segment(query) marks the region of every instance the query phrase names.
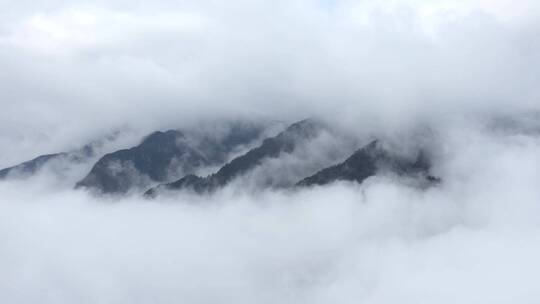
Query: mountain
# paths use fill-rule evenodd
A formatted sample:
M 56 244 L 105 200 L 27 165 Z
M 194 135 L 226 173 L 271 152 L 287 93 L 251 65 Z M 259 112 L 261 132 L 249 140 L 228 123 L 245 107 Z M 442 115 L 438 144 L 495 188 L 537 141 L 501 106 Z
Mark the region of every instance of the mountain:
M 297 183 L 299 187 L 329 184 L 336 181 L 354 181 L 361 183 L 366 179 L 382 171 L 388 171 L 403 176 L 413 176 L 425 178 L 429 182 L 438 182 L 439 179 L 430 175 L 429 172 L 431 165 L 426 153 L 422 151 L 418 152 L 417 157 L 413 159 L 397 156 L 390 153 L 383 148 L 377 140 L 372 142 L 358 150 L 343 162 L 339 164 L 323 169 L 315 174 L 304 179 Z
M 227 184 L 238 177 L 258 166 L 265 160 L 271 158 L 277 158 L 284 153 L 290 153 L 299 145 L 316 137 L 319 132 L 323 127 L 322 123 L 311 119 L 307 119 L 293 124 L 286 129 L 274 137 L 266 138 L 261 145 L 234 159 L 222 167 L 217 172 L 206 177 L 200 177 L 190 174 L 174 182 L 160 185 L 149 190 L 144 195 L 150 197 L 155 196 L 161 190 L 175 190 L 188 189 L 199 193 L 212 191 Z
M 25 177 L 37 173 L 45 167 L 52 172 L 58 173 L 70 188 L 77 179 L 76 188 L 84 188 L 96 193 L 109 194 L 123 194 L 147 190 L 144 196 L 153 197 L 163 190 L 189 190 L 199 193 L 208 193 L 233 182 L 247 189 L 302 187 L 327 184 L 337 181 L 354 181 L 360 183 L 372 176 L 385 172 L 415 178 L 410 180 L 437 183 L 439 179 L 430 175 L 431 164 L 427 153 L 419 149 L 414 157 L 406 157 L 375 141 L 355 151 L 358 147 L 358 138 L 342 130 L 334 129 L 318 120 L 306 119 L 289 126 L 276 135 L 260 141 L 269 131 L 269 124 L 244 122 L 213 122 L 186 129 L 153 132 L 141 140 L 138 145 L 106 154 L 102 144 L 93 143 L 74 151 L 43 155 L 34 159 L 0 171 L 0 179 L 8 177 Z M 215 172 L 209 176 L 203 172 Z
M 71 164 L 78 164 L 86 161 L 94 156 L 96 152 L 96 148 L 102 144 L 96 141 L 86 145 L 80 149 L 68 152 L 64 152 L 42 155 L 28 161 L 0 170 L 0 179 L 5 179 L 10 177 L 21 178 L 27 178 L 37 173 L 49 164 L 55 161 L 65 161 Z
M 53 154 L 42 155 L 30 160 L 17 165 L 0 170 L 0 179 L 4 179 L 11 175 L 15 175 L 19 177 L 27 177 L 34 174 L 41 169 L 42 169 L 45 164 L 51 160 L 65 157 L 68 153 L 57 153 Z
M 240 147 L 249 144 L 259 138 L 264 128 L 256 124 L 244 123 L 235 123 L 219 127 L 219 133 L 215 128 L 206 130 L 190 130 L 186 131 L 172 130 L 154 132 L 148 136 L 137 146 L 107 154 L 98 160 L 86 177 L 76 184 L 76 188 L 86 188 L 96 192 L 108 194 L 123 194 L 135 189 L 146 189 L 153 184 L 174 180 L 185 174 L 190 174 L 201 168 L 218 165 L 226 161 L 228 155 Z

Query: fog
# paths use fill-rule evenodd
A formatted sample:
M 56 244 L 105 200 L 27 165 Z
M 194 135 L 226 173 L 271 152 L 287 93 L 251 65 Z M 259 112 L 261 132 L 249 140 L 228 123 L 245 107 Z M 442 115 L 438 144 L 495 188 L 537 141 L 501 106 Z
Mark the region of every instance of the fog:
M 0 164 L 9 165 L 30 158 L 37 151 L 45 153 L 79 146 L 114 129 L 128 125 L 144 134 L 154 130 L 182 126 L 204 118 L 229 117 L 268 117 L 288 121 L 319 114 L 340 121 L 353 121 L 359 129 L 372 125 L 396 127 L 420 119 L 440 120 L 440 116 L 466 113 L 522 111 L 538 107 L 538 85 L 540 57 L 538 50 L 538 2 L 525 0 L 517 4 L 507 0 L 433 1 L 228 1 L 165 1 L 133 4 L 125 1 L 42 1 L 38 4 L 25 1 L 4 1 L 0 24 L 1 99 L 0 136 L 3 149 Z
M 280 127 L 307 117 L 317 117 L 361 143 L 380 137 L 396 150 L 422 146 L 433 152 L 433 173 L 443 181 L 430 188 L 415 187 L 409 181 L 386 174 L 371 177 L 362 184 L 339 182 L 321 187 L 290 189 L 253 187 L 260 183 L 291 183 L 318 170 L 317 166 L 340 162 L 355 149 L 343 138 L 326 133 L 309 146 L 281 159 L 268 160 L 247 175 L 212 194 L 181 192 L 148 201 L 137 194 L 120 197 L 100 197 L 72 187 L 91 167 L 93 159 L 66 170 L 63 163 L 53 164 L 31 178 L 0 181 L 0 303 L 409 303 L 537 303 L 540 266 L 540 86 L 539 4 L 533 0 L 407 1 L 155 1 L 149 4 L 129 1 L 27 1 L 0 1 L 0 167 L 7 167 L 43 154 L 73 150 L 112 134 L 119 134 L 99 150 L 98 155 L 135 145 L 150 131 L 207 126 L 216 121 L 271 121 Z
M 445 182 L 427 190 L 411 187 L 389 176 L 372 177 L 362 184 L 342 183 L 304 190 L 271 190 L 254 193 L 233 185 L 210 195 L 198 196 L 186 193 L 153 201 L 130 197 L 118 200 L 88 196 L 85 192 L 54 188 L 44 182 L 13 181 L 1 183 L 0 237 L 1 297 L 5 303 L 172 303 L 180 301 L 190 303 L 336 303 L 366 302 L 371 303 L 405 302 L 470 303 L 535 302 L 540 296 L 536 287 L 539 272 L 540 192 L 538 187 L 540 158 L 540 137 L 518 134 L 501 135 L 495 132 L 470 128 L 464 133 L 462 128 L 445 133 L 446 150 L 437 172 Z

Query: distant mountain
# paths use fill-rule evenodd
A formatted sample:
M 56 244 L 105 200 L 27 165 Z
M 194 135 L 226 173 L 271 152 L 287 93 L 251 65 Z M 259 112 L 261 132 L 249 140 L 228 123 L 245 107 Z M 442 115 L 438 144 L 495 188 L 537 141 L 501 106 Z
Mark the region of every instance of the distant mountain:
M 30 160 L 11 167 L 0 170 L 0 179 L 5 179 L 10 177 L 19 178 L 27 178 L 37 173 L 47 165 L 55 161 L 64 161 L 73 164 L 78 164 L 86 161 L 96 155 L 96 148 L 101 146 L 103 142 L 96 141 L 86 145 L 83 148 L 68 152 L 64 152 L 42 155 Z
M 199 193 L 212 191 L 227 184 L 238 177 L 258 166 L 265 160 L 271 158 L 277 158 L 283 153 L 290 153 L 299 145 L 316 137 L 323 126 L 322 123 L 311 119 L 307 119 L 293 124 L 285 130 L 277 135 L 264 140 L 261 145 L 234 159 L 225 165 L 215 173 L 205 177 L 200 177 L 190 174 L 174 182 L 160 185 L 149 190 L 144 195 L 150 197 L 155 196 L 160 190 L 175 190 L 188 189 Z
M 108 194 L 122 194 L 134 189 L 146 189 L 153 184 L 177 179 L 180 176 L 193 173 L 198 169 L 205 167 L 219 165 L 226 161 L 227 157 L 238 148 L 251 143 L 260 137 L 264 130 L 262 126 L 249 123 L 235 123 L 222 126 L 218 129 L 198 130 L 190 130 L 183 132 L 178 130 L 160 131 L 150 134 L 137 146 L 107 154 L 97 162 L 86 177 L 76 184 L 76 188 L 86 188 L 96 192 Z
M 198 193 L 210 193 L 233 182 L 240 184 L 247 189 L 303 187 L 328 184 L 338 181 L 354 181 L 360 183 L 372 176 L 385 172 L 414 178 L 410 181 L 425 181 L 429 185 L 440 181 L 430 174 L 431 162 L 427 153 L 421 150 L 413 157 L 391 152 L 395 150 L 375 141 L 357 150 L 358 138 L 343 130 L 337 130 L 318 120 L 306 119 L 289 126 L 275 136 L 269 135 L 269 124 L 246 122 L 214 122 L 187 129 L 154 132 L 143 138 L 138 145 L 106 154 L 101 140 L 74 151 L 43 155 L 34 159 L 0 171 L 0 179 L 31 176 L 46 167 L 61 176 L 68 186 L 72 186 L 74 180 L 79 180 L 74 187 L 87 189 L 94 193 L 109 194 L 143 193 L 148 197 L 156 196 L 162 191 L 188 190 Z M 414 138 L 405 142 L 416 143 Z M 89 172 L 81 179 L 83 172 Z M 204 172 L 216 172 L 209 175 Z
M 48 162 L 53 159 L 57 159 L 62 158 L 67 156 L 67 153 L 57 153 L 53 154 L 42 155 L 37 157 L 29 161 L 27 161 L 17 165 L 0 170 L 0 179 L 4 179 L 11 175 L 15 175 L 18 177 L 26 177 L 34 174 L 42 168 Z
M 382 148 L 378 141 L 372 141 L 371 143 L 358 150 L 342 163 L 326 168 L 298 182 L 297 186 L 309 186 L 329 184 L 336 181 L 354 181 L 361 183 L 366 179 L 377 174 L 381 171 L 388 171 L 403 176 L 414 176 L 423 178 L 430 182 L 438 182 L 439 179 L 430 175 L 429 172 L 431 165 L 429 160 L 424 152 L 420 151 L 415 159 L 411 159 L 397 156 L 390 153 Z

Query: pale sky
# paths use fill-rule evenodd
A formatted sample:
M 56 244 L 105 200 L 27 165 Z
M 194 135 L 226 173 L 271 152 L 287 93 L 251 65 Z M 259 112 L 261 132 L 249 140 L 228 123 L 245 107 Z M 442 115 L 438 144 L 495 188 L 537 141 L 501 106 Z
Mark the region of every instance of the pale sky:
M 159 303 L 310 304 L 387 303 L 418 304 L 540 303 L 540 25 L 539 0 L 456 0 L 452 1 L 390 0 L 142 0 L 0 0 L 0 168 L 11 166 L 43 154 L 69 151 L 122 129 L 118 140 L 104 152 L 133 147 L 150 132 L 243 118 L 267 118 L 287 124 L 309 117 L 322 117 L 333 127 L 366 141 L 376 137 L 394 143 L 397 150 L 426 145 L 433 154 L 433 172 L 442 182 L 428 189 L 385 172 L 360 184 L 339 182 L 327 186 L 284 191 L 272 189 L 253 191 L 245 184 L 261 178 L 287 179 L 302 161 L 312 159 L 321 164 L 324 148 L 349 156 L 355 150 L 324 132 L 316 143 L 269 160 L 222 191 L 200 196 L 184 193 L 150 202 L 137 195 L 106 200 L 72 188 L 94 163 L 74 167 L 61 161 L 27 180 L 0 181 L 0 304 Z
M 538 1 L 527 0 L 413 1 L 398 0 L 376 1 L 323 1 L 318 0 L 154 1 L 145 3 L 120 0 L 110 1 L 3 1 L 5 9 L 0 12 L 0 104 L 0 143 L 15 150 L 0 157 L 0 163 L 10 163 L 30 157 L 27 143 L 37 144 L 40 151 L 50 152 L 81 144 L 98 134 L 126 125 L 137 125 L 146 131 L 177 126 L 178 115 L 185 115 L 187 119 L 203 116 L 223 116 L 254 113 L 295 119 L 317 114 L 382 116 L 391 122 L 409 119 L 402 114 L 434 110 L 447 113 L 475 111 L 486 108 L 495 111 L 529 108 L 538 104 L 538 69 L 529 68 L 540 64 L 538 37 Z

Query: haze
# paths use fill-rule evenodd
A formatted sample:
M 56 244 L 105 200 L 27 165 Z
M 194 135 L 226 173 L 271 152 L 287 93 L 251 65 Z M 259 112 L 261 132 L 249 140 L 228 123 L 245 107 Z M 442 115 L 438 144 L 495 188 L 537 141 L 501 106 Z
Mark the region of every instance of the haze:
M 275 128 L 267 131 L 275 135 L 283 126 L 311 116 L 320 119 L 362 142 L 374 137 L 407 147 L 422 144 L 431 147 L 434 157 L 433 173 L 443 181 L 435 187 L 420 188 L 389 175 L 374 176 L 362 183 L 344 182 L 302 189 L 255 189 L 247 187 L 249 176 L 210 194 L 179 193 L 149 201 L 133 194 L 113 198 L 97 196 L 73 187 L 89 170 L 96 158 L 62 172 L 49 168 L 30 178 L 0 181 L 0 303 L 406 303 L 539 303 L 540 243 L 540 2 L 531 0 L 385 1 L 294 0 L 290 1 L 88 1 L 0 1 L 0 170 L 43 154 L 75 150 L 90 142 L 115 134 L 99 153 L 129 148 L 153 131 L 199 127 L 218 121 L 265 121 Z M 326 151 L 343 158 L 351 151 L 334 138 L 320 139 L 319 146 L 282 160 L 281 167 L 268 162 L 257 170 L 258 177 L 291 178 L 286 168 L 312 159 L 328 162 Z

